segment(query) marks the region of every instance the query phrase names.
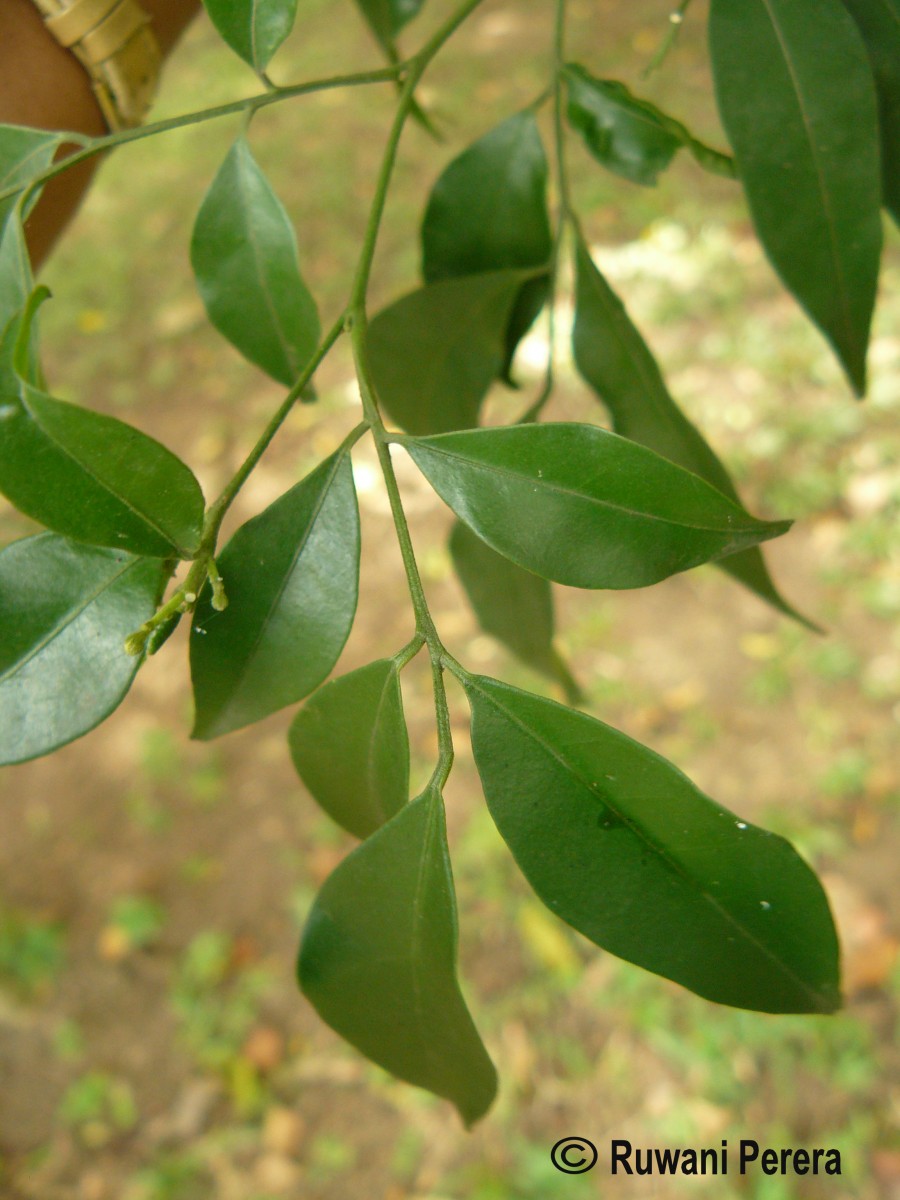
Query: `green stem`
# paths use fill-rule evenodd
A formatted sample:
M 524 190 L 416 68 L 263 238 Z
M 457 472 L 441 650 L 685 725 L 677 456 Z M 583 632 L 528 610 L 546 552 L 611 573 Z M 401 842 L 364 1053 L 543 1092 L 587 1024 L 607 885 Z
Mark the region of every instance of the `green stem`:
M 314 354 L 278 409 L 273 415 L 255 444 L 237 471 L 208 510 L 206 516 L 201 547 L 214 547 L 222 521 L 232 503 L 322 362 L 345 329 L 346 315 L 342 312 L 323 338 Z
M 323 339 L 302 373 L 238 469 L 206 512 L 200 544 L 183 583 L 174 591 L 169 599 L 137 630 L 126 638 L 125 649 L 131 656 L 141 654 L 151 633 L 172 616 L 192 609 L 205 582 L 209 581 L 213 591 L 213 607 L 222 611 L 228 603 L 222 580 L 214 561 L 220 528 L 226 514 L 237 495 L 321 363 L 344 330 L 346 314 L 342 313 Z M 341 447 L 348 448 L 366 432 L 368 425 L 364 421 L 353 430 Z
M 556 0 L 553 49 L 554 79 L 552 90 L 555 157 L 558 195 L 558 210 L 550 266 L 550 292 L 547 305 L 548 315 L 548 355 L 544 382 L 536 398 L 519 419 L 518 423 L 530 423 L 537 420 L 551 397 L 555 382 L 555 350 L 557 331 L 556 306 L 561 248 L 571 209 L 570 192 L 565 153 L 565 131 L 563 86 L 566 7 L 566 0 Z
M 691 0 L 682 0 L 677 8 L 669 14 L 669 27 L 664 38 L 654 56 L 641 74 L 641 79 L 647 79 L 653 72 L 661 67 L 674 46 L 683 24 L 686 13 L 691 4 Z
M 364 72 L 334 76 L 266 91 L 250 97 L 92 139 L 75 134 L 68 135 L 83 148 L 52 165 L 29 182 L 27 189 L 29 194 L 54 177 L 83 161 L 118 146 L 228 115 L 246 112 L 252 114 L 265 107 L 298 96 L 333 89 L 395 80 L 404 74 L 405 63 L 393 65 Z M 0 190 L 0 203 L 21 190 L 20 186 Z
M 415 89 L 428 66 L 446 42 L 483 0 L 466 0 L 409 61 L 396 112 L 386 142 L 369 212 L 348 308 L 353 349 L 366 421 L 372 430 L 379 462 L 384 479 L 416 619 L 417 634 L 427 645 L 431 661 L 439 753 L 431 784 L 441 788 L 449 775 L 454 755 L 449 712 L 443 676 L 444 649 L 431 616 L 421 579 L 388 443 L 388 436 L 381 417 L 369 360 L 367 342 L 368 324 L 366 306 L 368 288 L 377 242 L 400 141 L 406 122 L 415 109 Z

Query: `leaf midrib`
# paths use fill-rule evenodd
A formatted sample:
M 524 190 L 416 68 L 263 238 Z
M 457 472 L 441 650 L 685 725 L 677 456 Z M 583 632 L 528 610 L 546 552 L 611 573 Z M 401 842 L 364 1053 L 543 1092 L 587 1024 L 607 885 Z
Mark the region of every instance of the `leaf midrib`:
M 127 563 L 113 575 L 109 577 L 91 593 L 82 600 L 76 608 L 67 610 L 61 619 L 22 657 L 16 660 L 9 669 L 0 672 L 0 686 L 8 682 L 81 616 L 86 609 L 128 572 L 139 564 L 139 560 Z
M 668 869 L 692 886 L 726 923 L 734 928 L 765 957 L 777 965 L 783 975 L 804 993 L 821 1003 L 825 996 L 815 990 L 799 976 L 750 930 L 745 927 L 729 910 L 658 843 L 629 815 L 623 812 L 605 791 L 603 801 L 646 847 L 661 860 Z M 581 784 L 592 798 L 596 799 L 596 794 L 578 769 L 567 760 L 552 744 L 547 742 L 527 724 L 477 684 L 473 677 L 468 685 L 474 688 L 505 717 L 518 727 L 567 772 Z
M 794 89 L 798 107 L 806 133 L 811 157 L 818 182 L 829 241 L 831 256 L 838 280 L 838 292 L 842 321 L 848 344 L 858 348 L 858 342 L 850 309 L 843 260 L 840 254 L 840 241 L 837 236 L 830 192 L 827 187 L 817 143 L 813 135 L 811 118 L 806 107 L 805 97 L 784 35 L 773 8 L 773 0 L 761 0 L 768 16 L 777 39 Z
M 121 495 L 87 463 L 82 461 L 53 434 L 44 427 L 39 418 L 32 410 L 26 396 L 32 391 L 54 404 L 65 404 L 24 382 L 21 391 L 22 408 L 38 430 L 52 445 L 86 475 L 102 490 L 120 504 L 128 512 L 160 537 L 183 558 L 191 557 L 186 550 L 150 516 L 138 508 L 125 497 Z M 88 422 L 97 417 L 103 420 L 102 416 L 87 409 L 80 410 Z M 136 431 L 139 437 L 145 436 Z
M 265 615 L 259 624 L 257 632 L 244 658 L 240 671 L 236 676 L 230 694 L 217 710 L 218 719 L 230 709 L 236 696 L 245 683 L 258 652 L 261 643 L 284 593 L 295 572 L 297 563 L 306 547 L 337 473 L 344 460 L 344 452 L 339 451 L 335 456 L 335 461 L 324 482 L 302 537 L 298 543 Z M 212 720 L 209 724 L 210 729 L 215 726 L 216 721 Z
M 681 529 L 689 529 L 703 532 L 721 534 L 754 533 L 774 523 L 756 522 L 752 525 L 741 524 L 722 527 L 699 524 L 691 524 L 657 514 L 633 509 L 609 500 L 601 499 L 548 480 L 525 475 L 508 468 L 482 462 L 456 452 L 437 449 L 425 439 L 410 439 L 427 451 L 466 463 L 475 469 L 488 473 L 493 472 L 520 481 L 526 481 L 551 492 L 574 497 L 633 518 L 640 518 Z M 714 488 L 699 476 L 694 475 L 702 484 L 715 492 Z M 739 516 L 741 512 L 737 505 L 732 505 Z M 683 470 L 673 463 L 669 462 L 670 466 Z M 689 476 L 695 473 L 685 471 Z M 727 497 L 722 497 L 730 504 Z

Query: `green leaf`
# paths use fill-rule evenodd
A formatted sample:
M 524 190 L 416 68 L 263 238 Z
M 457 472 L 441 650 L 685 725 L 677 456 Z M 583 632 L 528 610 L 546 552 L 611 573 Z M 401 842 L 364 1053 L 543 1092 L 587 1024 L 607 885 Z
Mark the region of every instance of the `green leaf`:
M 501 372 L 506 354 L 506 334 L 514 304 L 531 271 L 503 270 L 454 279 L 444 279 L 410 293 L 377 314 L 370 324 L 368 338 L 370 361 L 375 387 L 387 413 L 400 426 L 413 434 L 442 432 L 476 426 L 480 406 L 494 378 Z
M 574 361 L 580 373 L 611 412 L 615 432 L 640 443 L 706 480 L 735 503 L 741 503 L 728 472 L 697 429 L 687 420 L 670 395 L 654 357 L 621 302 L 594 264 L 581 236 L 576 239 L 576 311 L 573 332 Z M 787 603 L 777 591 L 758 547 L 751 547 L 724 559 L 716 564 L 782 612 L 806 624 L 811 624 Z
M 5 341 L 9 324 L 25 306 L 33 286 L 31 268 L 21 220 L 18 215 L 13 215 L 0 230 L 0 331 Z M 0 350 L 0 354 L 11 362 L 15 338 L 13 338 L 7 351 Z
M 11 188 L 22 188 L 49 166 L 63 140 L 60 134 L 22 126 L 0 125 L 0 194 Z M 14 208 L 18 197 L 14 195 L 0 201 L 0 233 L 3 230 L 10 214 Z
M 140 661 L 124 652 L 124 639 L 152 615 L 164 582 L 163 568 L 158 560 L 139 559 L 125 553 L 82 546 L 50 533 L 15 542 L 0 552 L 0 763 L 15 763 L 46 754 L 88 732 L 108 716 L 125 697 Z
M 317 348 L 321 328 L 315 303 L 301 277 L 295 233 L 285 210 L 253 158 L 246 140 L 242 136 L 233 145 L 201 205 L 191 241 L 191 259 L 199 290 L 213 325 L 248 359 L 286 386 L 292 385 Z
M 429 788 L 345 859 L 327 880 L 311 911 L 300 950 L 298 973 L 301 988 L 325 1022 L 368 1057 L 400 1078 L 452 1101 L 467 1126 L 475 1122 L 488 1110 L 496 1092 L 496 1074 L 461 995 L 456 970 L 457 942 L 456 906 L 446 836 L 443 802 L 437 789 Z
M 554 646 L 554 616 L 551 586 L 547 580 L 520 567 L 491 548 L 462 523 L 455 523 L 449 544 L 452 561 L 482 629 L 498 640 L 528 665 L 561 684 L 573 703 L 579 694 L 578 687 Z
M 630 588 L 647 586 L 677 572 L 724 556 L 785 532 L 791 522 L 759 522 L 704 481 L 640 445 L 593 426 L 567 423 L 484 429 L 420 439 L 403 439 L 403 444 L 440 495 L 461 520 L 493 548 L 526 569 L 558 582 L 586 588 Z
M 470 677 L 465 683 L 473 714 L 472 745 L 492 816 L 528 881 L 552 911 L 602 948 L 720 1003 L 767 1012 L 831 1012 L 839 1005 L 838 944 L 827 900 L 815 875 L 786 841 L 741 820 L 706 797 L 668 761 L 595 719 L 490 679 Z
M 274 54 L 291 31 L 296 17 L 297 0 L 204 0 L 205 7 L 218 32 L 229 46 L 258 73 L 263 72 Z
M 409 782 L 409 748 L 397 666 L 392 660 L 379 660 L 330 682 L 320 689 L 297 715 L 289 730 L 289 745 L 296 770 L 316 801 L 338 824 L 358 838 L 367 838 L 407 803 Z
M 223 612 L 212 608 L 210 587 L 205 588 L 197 602 L 191 636 L 191 666 L 196 706 L 194 738 L 211 739 L 259 720 L 310 694 L 331 671 L 347 639 L 356 609 L 360 547 L 358 512 L 349 456 L 340 450 L 234 534 L 217 560 L 229 605 Z
M 546 200 L 548 165 L 536 121 L 530 111 L 513 115 L 472 144 L 448 165 L 431 191 L 422 227 L 423 273 L 427 283 L 507 268 L 546 267 L 552 254 L 552 238 Z M 500 375 L 511 385 L 510 370 L 516 347 L 543 307 L 549 290 L 548 275 L 543 274 L 524 283 L 508 319 L 505 356 Z
M 31 385 L 22 373 L 29 372 L 29 332 L 35 308 L 47 293 L 46 289 L 38 289 L 21 320 L 10 323 L 5 339 L 18 338 L 13 355 L 17 375 L 13 385 L 8 374 L 0 377 L 0 490 L 19 510 L 53 530 L 81 541 L 156 557 L 191 557 L 199 544 L 204 506 L 199 484 L 187 466 L 161 444 L 120 421 L 53 398 Z M 8 339 L 0 359 L 9 362 Z
M 631 181 L 648 186 L 656 184 L 658 175 L 668 167 L 682 142 L 658 119 L 657 110 L 633 97 L 623 84 L 594 78 L 582 67 L 571 63 L 566 69 L 568 103 L 567 114 L 570 125 L 579 132 L 592 156 L 606 168 Z
M 425 0 L 357 0 L 357 4 L 379 41 L 386 47 L 392 47 L 396 37 L 404 26 L 419 13 Z
M 885 204 L 896 222 L 900 225 L 900 0 L 844 0 L 845 5 L 856 20 L 866 45 L 875 77 L 879 108 L 881 141 L 882 179 Z
M 535 117 L 526 111 L 510 117 L 461 153 L 443 172 L 431 192 L 422 226 L 423 274 L 427 282 L 507 268 L 537 267 L 546 265 L 551 255 L 552 241 L 546 198 L 548 167 Z
M 710 39 L 717 98 L 725 129 L 733 146 L 757 233 L 770 259 L 786 285 L 833 346 L 857 394 L 864 394 L 866 381 L 866 353 L 876 289 L 881 243 L 879 138 L 874 81 L 862 37 L 840 0 L 711 0 Z

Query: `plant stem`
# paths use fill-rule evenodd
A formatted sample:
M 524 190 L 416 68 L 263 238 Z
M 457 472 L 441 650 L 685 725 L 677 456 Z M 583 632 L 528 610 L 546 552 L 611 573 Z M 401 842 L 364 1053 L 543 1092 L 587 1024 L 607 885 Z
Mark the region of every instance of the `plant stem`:
M 446 42 L 483 0 L 466 0 L 409 61 L 395 114 L 385 146 L 367 221 L 348 308 L 353 348 L 365 418 L 372 431 L 389 501 L 416 619 L 417 633 L 427 644 L 431 661 L 439 751 L 439 758 L 430 784 L 440 789 L 447 780 L 453 761 L 452 733 L 443 675 L 445 651 L 430 614 L 392 461 L 387 432 L 381 417 L 368 354 L 366 300 L 376 246 L 401 137 L 406 123 L 415 107 L 415 89 L 427 67 Z
M 405 64 L 398 64 L 363 72 L 334 76 L 269 90 L 241 100 L 235 101 L 92 139 L 76 134 L 71 134 L 71 140 L 81 145 L 81 149 L 52 165 L 29 182 L 26 190 L 29 195 L 52 178 L 85 160 L 118 146 L 221 117 L 244 112 L 252 114 L 265 107 L 294 97 L 332 89 L 396 80 L 403 75 Z M 14 186 L 0 192 L 0 203 L 23 189 Z
M 650 62 L 641 74 L 641 79 L 646 79 L 656 70 L 661 67 L 670 52 L 674 46 L 681 28 L 686 14 L 692 0 L 681 0 L 679 6 L 669 14 L 669 27 L 659 47 Z
M 323 338 L 313 356 L 272 417 L 240 467 L 208 510 L 206 516 L 201 546 L 214 545 L 223 519 L 233 501 L 262 456 L 322 362 L 345 329 L 346 314 L 342 312 Z
M 548 355 L 544 382 L 536 398 L 519 419 L 518 423 L 530 423 L 537 420 L 552 395 L 555 381 L 555 348 L 557 331 L 556 306 L 561 248 L 567 223 L 571 210 L 568 176 L 565 158 L 565 130 L 563 104 L 563 88 L 566 0 L 556 0 L 553 51 L 554 82 L 552 87 L 554 140 L 558 202 L 556 225 L 550 263 L 550 291 L 547 305 L 548 317 Z

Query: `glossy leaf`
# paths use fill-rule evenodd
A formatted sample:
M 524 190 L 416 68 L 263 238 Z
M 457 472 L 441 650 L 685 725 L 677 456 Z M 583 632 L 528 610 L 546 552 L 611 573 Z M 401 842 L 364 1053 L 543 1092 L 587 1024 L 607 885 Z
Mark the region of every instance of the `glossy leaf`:
M 119 421 L 52 398 L 33 382 L 41 378 L 34 345 L 37 308 L 49 293 L 42 287 L 9 323 L 0 342 L 0 418 L 4 435 L 0 443 L 0 489 L 24 512 L 52 528 L 80 540 L 158 557 L 181 553 L 187 558 L 198 543 L 204 505 L 198 483 L 187 467 L 159 443 Z
M 310 694 L 331 671 L 347 639 L 356 609 L 359 561 L 359 520 L 349 456 L 339 451 L 236 532 L 217 560 L 229 605 L 223 612 L 213 609 L 209 586 L 199 595 L 191 635 L 191 666 L 196 706 L 194 738 L 211 739 L 256 721 Z
M 340 864 L 324 885 L 312 909 L 302 941 L 298 969 L 301 988 L 325 1022 L 368 1057 L 398 1077 L 452 1101 L 468 1126 L 485 1114 L 494 1097 L 497 1077 L 461 995 L 456 972 L 457 940 L 456 905 L 447 846 L 443 802 L 438 791 L 430 789 L 408 805 Z
M 716 1002 L 767 1012 L 831 1012 L 839 1005 L 838 945 L 828 903 L 815 875 L 785 840 L 738 819 L 706 797 L 670 763 L 624 735 L 590 717 L 490 679 L 473 678 L 465 683 L 473 714 L 472 745 L 491 814 L 527 879 L 548 908 L 599 946 Z
M 566 665 L 554 647 L 554 613 L 551 586 L 547 580 L 520 567 L 491 548 L 462 523 L 455 523 L 449 543 L 453 564 L 482 629 L 502 643 L 524 662 L 561 684 L 573 703 L 580 691 Z
M 485 429 L 403 442 L 414 460 L 454 513 L 494 549 L 530 571 L 561 583 L 590 588 L 631 588 L 647 586 L 677 572 L 716 559 L 785 532 L 791 522 L 759 522 L 704 481 L 640 445 L 593 426 L 574 424 L 547 424 Z
M 358 838 L 367 838 L 407 803 L 409 783 L 409 748 L 397 667 L 392 660 L 379 660 L 330 682 L 320 689 L 297 715 L 289 730 L 289 745 L 296 770 L 316 801 L 338 824 Z
M 553 246 L 546 198 L 548 167 L 536 120 L 529 111 L 508 118 L 461 153 L 447 166 L 432 190 L 422 225 L 423 274 L 427 282 L 507 268 L 537 268 L 548 265 Z M 502 376 L 510 384 L 510 367 L 517 346 L 543 307 L 549 290 L 547 274 L 541 274 L 524 283 L 509 316 Z
M 392 46 L 396 36 L 406 24 L 418 14 L 422 7 L 424 0 L 357 0 L 358 5 L 366 20 L 381 43 L 386 46 Z
M 639 442 L 704 479 L 737 504 L 741 501 L 726 469 L 694 425 L 687 420 L 670 395 L 656 360 L 619 299 L 592 261 L 587 247 L 579 236 L 576 243 L 576 311 L 573 332 L 574 361 L 580 373 L 611 412 L 615 433 Z M 810 624 L 779 595 L 758 547 L 751 547 L 721 560 L 716 564 L 783 613 Z
M 431 192 L 422 227 L 423 274 L 427 282 L 509 267 L 527 268 L 546 265 L 551 255 L 552 241 L 546 199 L 548 166 L 535 117 L 527 112 L 514 115 L 489 132 L 455 158 L 443 172 Z
M 291 31 L 296 17 L 297 0 L 204 0 L 205 7 L 218 32 L 229 46 L 258 73 L 263 72 L 274 54 Z
M 885 204 L 896 222 L 900 225 L 900 0 L 844 0 L 845 5 L 854 17 L 863 36 L 875 76 L 879 108 L 881 142 L 882 178 Z
M 0 552 L 0 763 L 15 763 L 46 754 L 88 732 L 108 716 L 125 697 L 140 661 L 124 652 L 124 639 L 152 615 L 165 578 L 159 560 L 139 559 L 125 553 L 80 545 L 50 533 L 15 542 Z
M 378 313 L 369 326 L 369 351 L 374 384 L 385 409 L 395 422 L 412 434 L 444 432 L 476 426 L 480 406 L 494 378 L 501 372 L 506 354 L 506 334 L 513 306 L 530 271 L 502 270 L 437 282 L 414 291 Z
M 120 421 L 50 397 L 27 381 L 29 314 L 8 326 L 7 338 L 17 335 L 15 391 L 7 373 L 0 402 L 0 490 L 19 510 L 52 529 L 80 541 L 158 557 L 191 557 L 199 542 L 204 506 L 199 485 L 187 466 L 161 444 Z M 0 359 L 9 359 L 8 340 Z
M 567 84 L 567 114 L 570 125 L 580 133 L 588 150 L 596 161 L 611 171 L 633 182 L 649 186 L 655 185 L 659 174 L 666 169 L 679 148 L 685 147 L 700 165 L 714 173 L 731 178 L 735 175 L 734 162 L 730 157 L 711 148 L 693 136 L 686 126 L 651 103 L 632 94 L 625 84 L 615 81 L 596 78 L 579 64 L 568 64 L 564 71 Z
M 881 244 L 879 140 L 874 81 L 862 37 L 840 0 L 711 0 L 710 41 L 718 103 L 727 134 L 732 144 L 758 236 L 785 284 L 833 345 L 857 394 L 865 392 L 867 342 L 876 289 Z
M 200 293 L 212 323 L 244 356 L 287 387 L 293 384 L 316 350 L 321 330 L 316 305 L 300 275 L 296 237 L 286 212 L 253 158 L 245 138 L 239 138 L 231 149 L 201 205 L 192 235 L 191 258 Z
M 22 188 L 50 165 L 63 139 L 60 134 L 28 127 L 9 125 L 0 125 L 0 194 L 11 188 Z M 16 204 L 17 196 L 13 195 L 0 201 L 0 233 L 4 228 L 7 220 Z

